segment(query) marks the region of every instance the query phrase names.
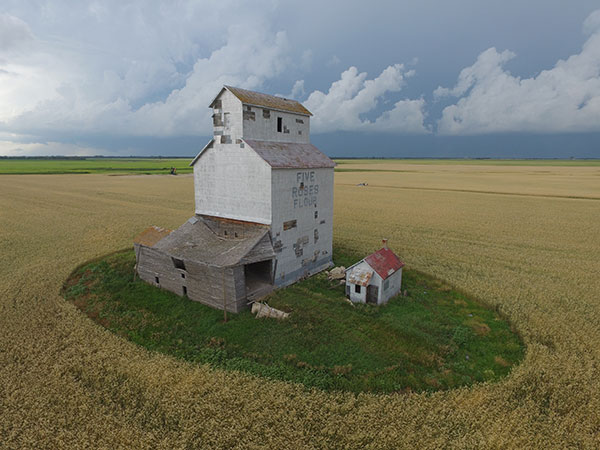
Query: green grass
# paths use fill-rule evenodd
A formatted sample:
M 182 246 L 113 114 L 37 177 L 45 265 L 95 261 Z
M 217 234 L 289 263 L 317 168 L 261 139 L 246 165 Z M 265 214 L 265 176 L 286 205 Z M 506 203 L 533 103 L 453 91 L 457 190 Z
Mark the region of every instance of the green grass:
M 27 158 L 0 158 L 0 175 L 7 174 L 77 174 L 100 173 L 142 174 L 167 174 L 172 166 L 176 168 L 179 174 L 190 173 L 192 169 L 189 164 L 193 158 L 172 158 L 168 159 L 156 158 Z M 380 164 L 386 162 L 408 164 L 419 164 L 436 165 L 443 164 L 462 165 L 490 165 L 531 166 L 600 166 L 600 160 L 596 159 L 582 160 L 504 160 L 480 159 L 336 159 L 337 164 L 341 167 L 335 168 L 336 172 L 374 171 L 397 172 L 404 172 L 404 170 L 392 169 L 355 169 L 350 166 L 358 164 Z
M 223 313 L 138 280 L 133 282 L 134 253 L 128 251 L 112 255 L 78 269 L 65 284 L 65 296 L 98 323 L 144 347 L 190 361 L 232 370 L 238 370 L 269 378 L 301 383 L 310 388 L 359 392 L 431 391 L 496 380 L 507 374 L 512 366 L 522 359 L 524 348 L 518 337 L 495 312 L 437 280 L 410 270 L 405 270 L 403 285 L 410 295 L 392 299 L 386 306 L 358 305 L 354 307 L 344 299 L 344 286 L 330 282 L 323 273 L 274 293 L 267 299 L 270 305 L 292 313 L 289 320 L 257 319 L 248 311 L 238 314 L 229 314 L 230 321 L 223 323 Z M 347 265 L 356 258 L 337 251 L 337 263 Z
M 168 174 L 171 167 L 175 167 L 178 173 L 190 173 L 192 169 L 189 164 L 193 158 L 174 158 L 170 159 L 152 158 L 85 158 L 77 159 L 73 158 L 57 159 L 53 158 L 49 159 L 42 158 L 38 159 L 28 158 L 24 159 L 0 158 L 0 174 L 63 174 L 114 173 L 137 174 Z

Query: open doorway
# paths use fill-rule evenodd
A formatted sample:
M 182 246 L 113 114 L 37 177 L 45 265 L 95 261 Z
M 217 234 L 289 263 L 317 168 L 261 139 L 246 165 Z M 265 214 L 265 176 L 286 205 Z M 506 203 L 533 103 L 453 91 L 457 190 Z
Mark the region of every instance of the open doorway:
M 373 285 L 369 285 L 367 288 L 366 302 L 369 303 L 377 304 L 378 302 L 378 296 L 379 292 L 378 286 Z
M 273 289 L 272 274 L 272 260 L 268 260 L 244 265 L 246 295 L 248 299 L 255 299 L 265 295 Z

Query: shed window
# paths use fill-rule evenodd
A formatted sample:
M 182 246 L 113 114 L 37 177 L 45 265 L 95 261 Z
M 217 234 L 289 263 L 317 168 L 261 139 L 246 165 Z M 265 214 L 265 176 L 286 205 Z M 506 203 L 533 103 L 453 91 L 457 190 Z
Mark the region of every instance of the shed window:
M 389 288 L 389 279 L 384 280 L 383 289 L 386 290 Z
M 185 265 L 183 260 L 176 258 L 172 257 L 172 261 L 174 265 L 175 268 L 183 270 L 186 270 Z
M 356 286 L 355 284 L 355 293 L 359 293 L 360 295 L 361 291 L 361 286 L 357 284 Z
M 282 119 L 283 118 L 279 117 L 277 119 L 277 132 L 282 132 L 283 125 L 282 123 Z

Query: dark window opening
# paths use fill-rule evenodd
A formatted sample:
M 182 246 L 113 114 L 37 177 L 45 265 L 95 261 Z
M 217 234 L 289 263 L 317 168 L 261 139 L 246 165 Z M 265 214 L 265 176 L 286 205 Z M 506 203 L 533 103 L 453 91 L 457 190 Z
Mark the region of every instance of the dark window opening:
M 181 277 L 185 279 L 185 273 L 181 273 Z
M 159 279 L 158 277 L 155 277 L 155 280 L 156 284 L 160 284 Z
M 302 123 L 304 123 L 303 119 L 296 119 L 296 123 L 304 124 Z
M 187 287 L 185 286 L 183 286 L 183 295 L 186 296 L 187 296 Z
M 277 119 L 277 132 L 282 132 L 283 125 L 282 123 L 282 119 L 283 118 L 279 117 Z
M 238 233 L 236 232 L 234 232 L 234 237 L 237 238 L 238 237 Z
M 288 230 L 296 227 L 297 225 L 297 221 L 295 220 L 291 220 L 283 223 L 283 230 Z
M 252 111 L 251 106 L 247 106 L 247 111 L 251 111 L 251 109 Z
M 298 134 L 301 135 L 302 135 L 302 130 L 298 130 Z
M 385 281 L 383 287 L 384 290 L 388 290 L 389 286 L 389 279 L 388 279 L 386 280 Z
M 314 229 L 314 241 L 316 244 L 319 238 L 319 233 L 317 229 Z
M 247 296 L 260 292 L 269 291 L 272 286 L 272 260 L 267 260 L 255 263 L 247 264 L 244 267 L 245 283 Z
M 214 101 L 213 106 L 214 109 L 221 109 L 222 107 L 222 100 L 220 99 Z
M 315 211 L 314 214 L 314 218 L 317 219 L 318 219 L 318 211 Z
M 304 188 L 304 182 L 301 182 L 300 185 L 299 189 L 303 190 Z
M 183 260 L 176 258 L 172 257 L 172 261 L 176 269 L 186 270 L 185 265 Z
M 355 285 L 355 293 L 361 293 L 361 286 L 359 285 Z
M 270 110 L 266 109 L 263 109 L 263 118 L 269 119 L 270 117 Z
M 224 230 L 223 232 L 224 236 L 227 236 L 228 234 L 227 230 Z

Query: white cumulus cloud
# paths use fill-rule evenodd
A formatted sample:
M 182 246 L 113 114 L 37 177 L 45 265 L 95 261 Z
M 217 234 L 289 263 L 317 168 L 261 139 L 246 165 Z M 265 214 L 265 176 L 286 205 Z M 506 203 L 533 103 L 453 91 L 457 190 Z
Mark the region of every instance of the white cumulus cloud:
M 476 134 L 500 132 L 534 132 L 539 133 L 600 131 L 600 10 L 590 14 L 584 25 L 584 29 L 589 36 L 580 53 L 571 56 L 565 60 L 559 60 L 552 69 L 542 71 L 533 78 L 522 78 L 513 75 L 503 66 L 517 55 L 509 51 L 498 52 L 494 47 L 482 52 L 473 65 L 462 70 L 454 88 L 437 88 L 433 97 L 440 98 L 449 96 L 460 97 L 456 103 L 445 108 L 438 123 L 438 133 L 443 134 Z
M 406 79 L 414 75 L 414 70 L 407 71 L 402 63 L 386 67 L 381 74 L 373 79 L 368 79 L 366 72 L 359 73 L 357 67 L 351 67 L 342 73 L 340 79 L 332 83 L 327 93 L 316 91 L 312 92 L 304 103 L 314 115 L 311 127 L 314 132 L 327 132 L 343 130 L 348 131 L 382 131 L 412 133 L 424 133 L 429 132 L 423 124 L 425 117 L 425 103 L 423 99 L 411 100 L 402 100 L 395 103 L 392 109 L 384 111 L 374 120 L 369 120 L 361 117 L 376 110 L 387 93 L 400 91 L 406 83 Z

